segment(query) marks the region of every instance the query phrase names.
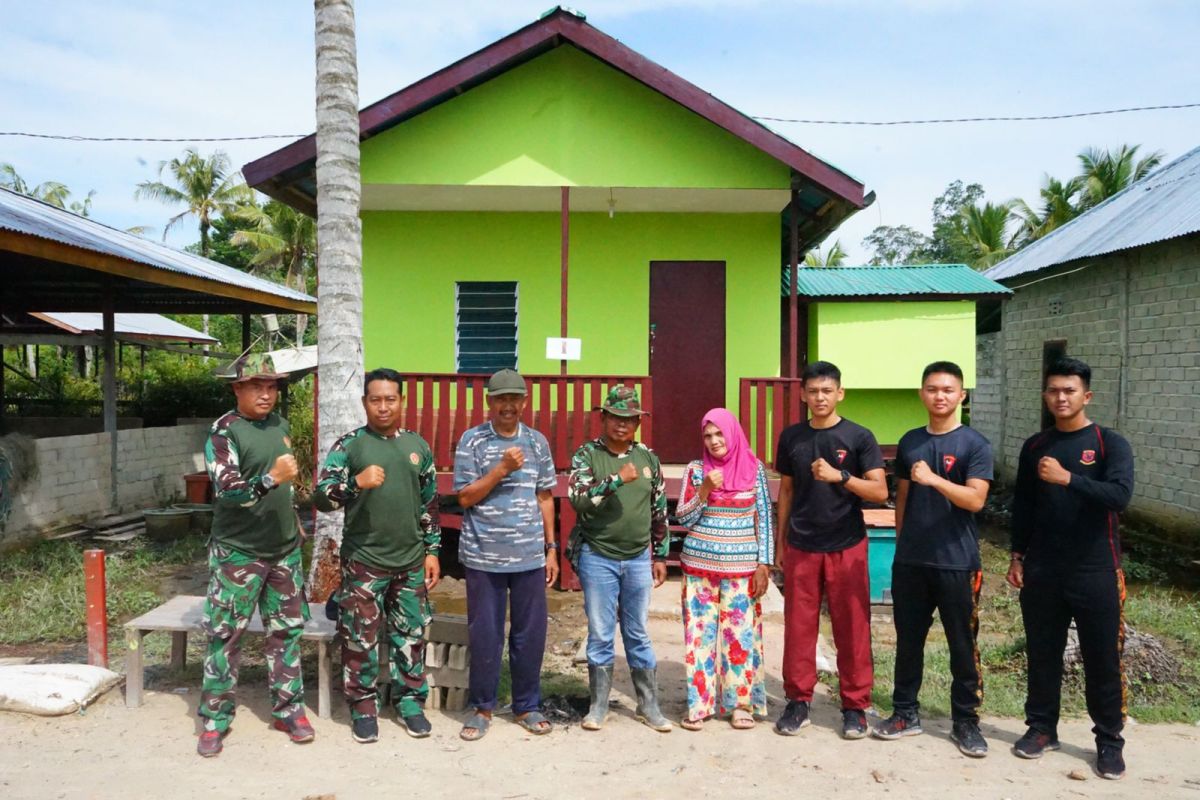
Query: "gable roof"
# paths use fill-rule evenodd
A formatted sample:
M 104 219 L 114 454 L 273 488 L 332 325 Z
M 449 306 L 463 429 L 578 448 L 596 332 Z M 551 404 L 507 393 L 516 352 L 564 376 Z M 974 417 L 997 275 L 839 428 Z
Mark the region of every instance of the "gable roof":
M 864 185 L 752 119 L 590 25 L 578 15 L 557 6 L 540 19 L 359 112 L 361 139 L 376 135 L 510 69 L 567 43 L 576 47 L 665 96 L 790 167 L 797 182 L 820 190 L 832 203 L 846 207 L 837 219 L 865 206 Z M 249 185 L 308 214 L 315 214 L 315 133 L 243 166 L 243 173 Z
M 137 340 L 151 340 L 218 344 L 219 340 L 159 314 L 145 313 L 115 313 L 114 318 L 114 334 Z M 92 312 L 29 312 L 31 316 L 67 333 L 76 335 L 103 334 L 104 329 L 103 314 Z
M 1029 245 L 985 272 L 990 279 L 1002 280 L 1034 272 L 1078 259 L 1102 255 L 1169 239 L 1200 231 L 1200 147 L 1189 152 Z
M 1011 290 L 964 264 L 936 264 L 932 265 L 826 267 L 801 267 L 798 271 L 797 292 L 800 297 L 828 299 L 853 298 L 912 299 L 968 299 L 990 297 L 1002 297 L 1012 294 Z M 781 283 L 782 296 L 789 295 L 789 269 L 785 269 Z

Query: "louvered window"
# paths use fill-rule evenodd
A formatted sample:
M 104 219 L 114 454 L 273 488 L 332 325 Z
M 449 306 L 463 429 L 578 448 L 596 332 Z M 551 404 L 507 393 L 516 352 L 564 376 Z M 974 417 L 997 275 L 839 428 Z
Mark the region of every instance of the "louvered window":
M 518 286 L 517 282 L 456 282 L 456 368 L 459 373 L 490 373 L 502 368 L 517 369 Z

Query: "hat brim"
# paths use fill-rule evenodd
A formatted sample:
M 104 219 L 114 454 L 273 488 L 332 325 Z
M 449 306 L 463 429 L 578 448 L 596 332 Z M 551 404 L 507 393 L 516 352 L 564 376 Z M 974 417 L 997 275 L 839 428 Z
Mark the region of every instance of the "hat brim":
M 636 417 L 649 416 L 651 412 L 640 410 L 617 409 L 606 406 L 595 406 L 592 411 L 601 411 L 609 413 L 615 416 L 628 417 Z
M 241 383 L 253 380 L 286 380 L 291 376 L 287 373 L 258 373 L 254 374 L 235 378 L 230 381 L 231 384 Z
M 503 388 L 501 389 L 492 390 L 488 389 L 486 393 L 488 397 L 509 395 L 528 396 L 528 392 L 526 388 Z

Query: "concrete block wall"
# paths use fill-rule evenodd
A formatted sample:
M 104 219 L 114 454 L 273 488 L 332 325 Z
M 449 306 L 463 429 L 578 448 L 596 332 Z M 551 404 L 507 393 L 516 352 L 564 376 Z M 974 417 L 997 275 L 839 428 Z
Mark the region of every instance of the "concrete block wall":
M 976 336 L 976 386 L 971 391 L 971 412 L 970 425 L 981 433 L 996 447 L 1002 438 L 1003 381 L 1001 351 L 1001 333 L 992 333 Z
M 118 506 L 111 506 L 110 443 L 108 434 L 101 433 L 38 439 L 36 444 L 39 478 L 23 487 L 14 499 L 12 514 L 0 535 L 0 543 L 5 545 L 36 536 L 42 530 L 82 521 L 109 513 L 119 513 L 160 505 L 182 497 L 184 489 L 183 475 L 203 469 L 203 444 L 208 432 L 208 424 L 190 424 L 171 427 L 148 428 L 120 431 L 118 435 Z
M 1019 288 L 1022 280 L 1013 280 L 1015 295 L 1005 306 L 1001 346 L 1004 415 L 1002 425 L 985 420 L 976 421 L 991 431 L 1003 430 L 1003 443 L 995 442 L 1001 472 L 1011 478 L 1022 441 L 1040 428 L 1042 348 L 1046 340 L 1065 339 L 1067 353 L 1092 365 L 1094 397 L 1088 415 L 1101 424 L 1115 428 L 1130 440 L 1137 460 L 1134 510 L 1162 525 L 1200 530 L 1200 352 L 1200 235 L 1192 235 L 1094 259 L 1083 269 Z

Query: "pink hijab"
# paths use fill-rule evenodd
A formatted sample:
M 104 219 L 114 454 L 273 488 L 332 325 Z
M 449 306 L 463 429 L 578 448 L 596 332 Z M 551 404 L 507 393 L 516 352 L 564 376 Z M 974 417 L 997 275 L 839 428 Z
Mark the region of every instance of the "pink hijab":
M 758 459 L 752 451 L 744 431 L 732 413 L 724 408 L 713 408 L 704 415 L 701 430 L 710 423 L 716 426 L 724 436 L 727 450 L 724 457 L 717 459 L 705 447 L 703 458 L 703 468 L 706 475 L 711 469 L 720 468 L 724 478 L 722 491 L 713 494 L 719 495 L 752 490 L 756 482 L 758 466 Z

